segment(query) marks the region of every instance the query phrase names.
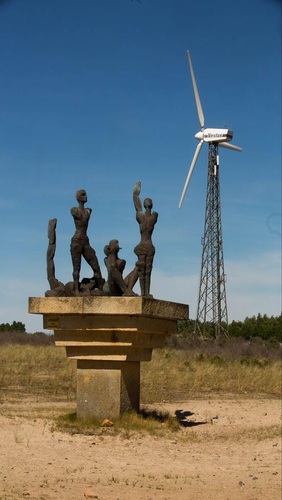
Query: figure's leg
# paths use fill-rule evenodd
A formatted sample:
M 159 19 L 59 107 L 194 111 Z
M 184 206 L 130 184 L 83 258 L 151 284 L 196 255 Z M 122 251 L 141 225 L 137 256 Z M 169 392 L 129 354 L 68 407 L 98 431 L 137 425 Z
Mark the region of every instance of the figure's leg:
M 83 255 L 87 263 L 89 264 L 93 271 L 93 276 L 96 282 L 99 289 L 102 290 L 104 285 L 105 281 L 102 277 L 102 276 L 95 250 L 89 245 L 86 245 L 83 250 Z
M 125 277 L 124 281 L 129 290 L 133 290 L 133 288 L 135 285 L 138 279 L 138 269 L 137 264 L 134 269 Z
M 153 298 L 154 297 L 150 294 L 151 274 L 153 266 L 154 253 L 151 253 L 146 256 L 145 267 L 145 296 Z
M 79 278 L 81 266 L 81 260 L 82 250 L 81 245 L 72 242 L 71 244 L 71 248 L 70 248 L 73 267 L 73 271 L 74 291 L 77 296 L 79 293 Z
M 140 283 L 141 296 L 145 296 L 145 264 L 146 256 L 144 255 L 140 255 L 138 256 L 138 260 L 136 263 L 138 270 L 139 283 Z

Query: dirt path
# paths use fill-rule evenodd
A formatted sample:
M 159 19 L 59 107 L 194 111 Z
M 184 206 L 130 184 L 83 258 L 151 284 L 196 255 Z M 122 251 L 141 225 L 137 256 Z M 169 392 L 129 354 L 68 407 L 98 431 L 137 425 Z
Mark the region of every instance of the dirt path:
M 33 404 L 29 402 L 18 404 L 3 402 L 0 407 L 0 500 L 59 500 L 77 500 L 85 498 L 96 498 L 100 500 L 251 500 L 281 500 L 281 440 L 278 433 L 281 422 L 281 402 L 277 400 L 215 400 L 211 399 L 169 404 L 153 405 L 154 409 L 168 411 L 182 420 L 181 430 L 168 439 L 138 434 L 130 435 L 108 435 L 107 430 L 99 436 L 71 435 L 52 430 L 52 423 L 48 417 L 51 408 L 56 413 L 66 414 L 71 410 L 70 405 Z

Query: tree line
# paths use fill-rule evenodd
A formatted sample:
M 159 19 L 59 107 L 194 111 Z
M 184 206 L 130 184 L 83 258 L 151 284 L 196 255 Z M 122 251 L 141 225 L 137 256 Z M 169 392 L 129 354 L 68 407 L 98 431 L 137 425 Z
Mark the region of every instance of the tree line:
M 228 337 L 240 337 L 248 340 L 257 337 L 267 341 L 282 342 L 282 316 L 267 316 L 266 314 L 262 315 L 260 313 L 256 316 L 246 317 L 244 321 L 232 321 L 229 325 L 227 330 L 228 332 Z M 196 324 L 195 320 L 188 320 L 186 321 L 180 321 L 178 327 L 179 335 L 186 336 L 194 335 Z
M 11 324 L 7 323 L 1 323 L 0 326 L 0 331 L 5 332 L 26 332 L 26 328 L 24 323 L 20 322 L 14 321 Z

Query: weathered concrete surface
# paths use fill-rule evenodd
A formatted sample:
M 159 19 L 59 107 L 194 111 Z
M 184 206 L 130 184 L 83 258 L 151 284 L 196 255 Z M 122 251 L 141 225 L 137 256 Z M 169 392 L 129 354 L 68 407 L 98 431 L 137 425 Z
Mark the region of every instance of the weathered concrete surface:
M 86 419 L 95 417 L 102 420 L 106 418 L 111 419 L 118 418 L 121 413 L 127 410 L 133 409 L 139 412 L 140 390 L 140 362 L 97 362 L 78 361 L 77 370 L 77 416 L 82 419 Z
M 163 318 L 167 318 L 177 320 L 184 320 L 188 318 L 188 305 L 143 297 L 110 297 L 98 296 L 96 297 L 33 297 L 29 298 L 29 312 L 33 314 L 75 314 L 122 315 L 138 315 Z
M 130 346 L 152 348 L 159 348 L 163 347 L 163 335 L 159 335 L 166 332 L 150 333 L 144 331 L 126 330 L 108 330 L 101 330 L 56 330 L 55 332 L 56 346 L 61 346 L 65 347 L 72 346 L 104 346 L 105 344 L 108 346 Z
M 150 361 L 152 354 L 152 348 L 125 346 L 109 346 L 106 344 L 102 345 L 84 346 L 70 346 L 66 347 L 66 353 L 68 358 L 75 359 L 79 359 L 101 361 L 139 361 Z
M 177 332 L 176 320 L 158 318 L 142 316 L 124 315 L 114 315 L 110 313 L 107 315 L 87 315 L 53 314 L 44 315 L 44 328 L 56 331 L 75 330 L 82 330 L 91 331 L 95 330 L 102 331 L 123 331 L 159 333 L 172 334 Z

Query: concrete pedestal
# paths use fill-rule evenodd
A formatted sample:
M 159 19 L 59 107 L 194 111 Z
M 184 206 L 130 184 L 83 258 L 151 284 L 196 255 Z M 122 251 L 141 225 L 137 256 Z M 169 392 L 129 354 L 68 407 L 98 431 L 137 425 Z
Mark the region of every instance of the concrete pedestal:
M 102 362 L 88 361 L 83 360 L 77 362 L 77 417 L 85 419 L 91 416 L 102 419 L 106 418 L 115 418 L 125 411 L 131 409 L 139 411 L 140 391 L 140 362 L 128 362 L 106 361 Z
M 77 417 L 84 419 L 93 417 L 101 419 L 107 418 L 112 419 L 117 417 L 123 412 L 130 409 L 139 410 L 140 394 L 140 361 L 150 361 L 153 347 L 163 347 L 166 336 L 177 332 L 177 321 L 188 319 L 188 305 L 139 297 L 101 297 L 63 297 L 29 298 L 29 312 L 35 314 L 43 314 L 43 320 L 44 328 L 54 330 L 56 346 L 65 346 L 67 357 L 77 360 Z

